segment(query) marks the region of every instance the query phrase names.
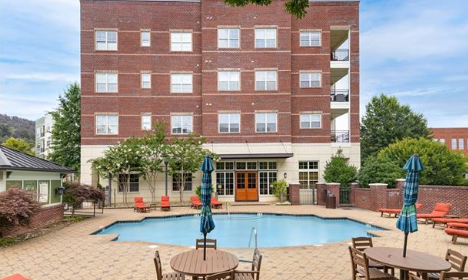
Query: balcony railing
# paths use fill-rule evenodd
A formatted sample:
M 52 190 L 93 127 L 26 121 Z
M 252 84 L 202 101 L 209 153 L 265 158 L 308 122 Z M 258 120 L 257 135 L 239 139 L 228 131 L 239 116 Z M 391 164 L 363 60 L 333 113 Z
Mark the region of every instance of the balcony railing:
M 347 89 L 331 89 L 331 101 L 334 102 L 349 102 L 349 90 Z
M 350 138 L 349 135 L 349 130 L 332 130 L 331 133 L 331 142 L 334 143 L 349 143 Z
M 331 60 L 334 61 L 349 61 L 349 49 L 338 49 L 334 51 L 332 51 L 331 56 Z

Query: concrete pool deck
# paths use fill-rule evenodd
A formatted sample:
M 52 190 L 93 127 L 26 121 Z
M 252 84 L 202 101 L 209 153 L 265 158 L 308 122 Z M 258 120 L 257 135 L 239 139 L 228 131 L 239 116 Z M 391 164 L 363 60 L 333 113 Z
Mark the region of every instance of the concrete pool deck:
M 149 216 L 163 216 L 181 214 L 194 214 L 200 211 L 185 207 L 181 208 L 173 207 L 170 212 L 154 211 L 147 213 L 137 213 L 129 209 L 106 210 L 104 214 L 27 241 L 0 250 L 0 278 L 17 273 L 35 280 L 45 279 L 155 279 L 155 271 L 153 259 L 155 249 L 160 251 L 164 272 L 172 271 L 168 262 L 173 256 L 191 248 L 184 246 L 159 245 L 156 249 L 150 247 L 155 244 L 144 242 L 112 242 L 113 235 L 89 235 L 92 233 L 118 220 L 137 220 Z M 264 256 L 261 272 L 261 279 L 351 279 L 348 248 L 350 240 L 340 242 L 316 246 L 306 246 L 275 248 L 260 248 Z M 389 229 L 377 232 L 381 237 L 374 238 L 374 246 L 402 247 L 404 234 L 395 229 L 396 218 L 381 218 L 379 213 L 355 208 L 347 209 L 326 209 L 322 206 L 237 206 L 229 208 L 231 212 L 257 212 L 299 214 L 313 214 L 324 217 L 347 217 Z M 468 256 L 468 239 L 461 239 L 458 245 L 452 245 L 450 237 L 446 235 L 440 227 L 433 229 L 431 225 L 419 224 L 419 231 L 409 235 L 409 249 L 420 251 L 443 257 L 448 248 L 454 249 Z M 252 249 L 228 249 L 224 250 L 234 253 L 241 259 L 252 259 Z M 224 208 L 213 212 L 225 212 Z M 240 268 L 247 268 L 246 264 L 241 264 Z

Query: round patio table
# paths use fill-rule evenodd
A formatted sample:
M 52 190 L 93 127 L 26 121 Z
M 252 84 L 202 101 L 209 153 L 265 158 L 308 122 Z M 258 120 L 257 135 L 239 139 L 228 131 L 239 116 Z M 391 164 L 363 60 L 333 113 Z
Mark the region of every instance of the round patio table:
M 423 279 L 427 279 L 427 273 L 439 273 L 443 271 L 447 271 L 451 269 L 451 264 L 443 259 L 426 253 L 411 250 L 407 250 L 407 256 L 403 257 L 403 248 L 377 247 L 371 247 L 364 251 L 369 259 L 370 259 L 383 264 L 386 266 L 400 269 L 400 279 L 404 280 L 408 279 L 408 272 L 411 271 L 418 272 L 422 274 Z
M 175 271 L 187 275 L 193 276 L 194 280 L 197 277 L 205 277 L 214 274 L 232 270 L 238 267 L 239 261 L 235 255 L 224 251 L 207 249 L 206 254 L 206 260 L 203 260 L 203 250 L 193 250 L 181 253 L 173 257 L 170 262 L 170 266 Z

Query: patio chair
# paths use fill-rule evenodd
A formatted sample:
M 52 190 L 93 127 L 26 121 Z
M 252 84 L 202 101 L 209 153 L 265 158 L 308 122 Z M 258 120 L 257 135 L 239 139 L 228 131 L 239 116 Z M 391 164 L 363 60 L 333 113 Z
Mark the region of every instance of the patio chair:
M 462 254 L 456 251 L 449 249 L 448 249 L 446 253 L 446 255 L 445 260 L 449 262 L 451 265 L 453 273 L 454 272 L 463 272 L 465 269 L 466 264 L 467 260 L 467 256 L 465 256 Z M 441 275 L 438 273 L 432 273 L 428 274 L 428 279 L 432 280 L 433 279 L 440 279 Z
M 377 211 L 381 212 L 381 216 L 382 218 L 384 214 L 387 214 L 390 218 L 393 214 L 395 218 L 400 214 L 401 210 L 402 209 L 390 208 L 381 208 Z M 422 206 L 422 204 L 416 203 L 416 209 L 420 209 Z
M 357 238 L 352 238 L 352 242 L 353 248 L 354 248 L 362 252 L 366 249 L 372 247 L 373 247 L 373 242 L 371 237 L 355 237 Z M 376 268 L 382 270 L 386 273 L 388 273 L 389 268 L 391 272 L 391 275 L 394 275 L 394 268 L 391 268 L 387 267 L 380 263 L 376 262 L 372 260 L 369 260 L 369 268 Z
M 458 238 L 468 238 L 468 224 L 458 223 L 449 223 L 447 224 L 448 228 L 445 229 L 445 233 L 448 235 L 452 236 L 452 240 L 453 244 L 456 244 Z
M 235 280 L 259 280 L 260 278 L 260 273 L 262 258 L 260 251 L 256 248 L 254 252 L 252 263 L 252 267 L 250 271 L 234 270 Z
M 134 211 L 145 212 L 149 210 L 149 208 L 143 201 L 143 197 L 134 197 Z
M 234 271 L 227 271 L 229 272 L 217 273 L 219 274 L 210 275 L 205 278 L 207 280 L 230 280 L 234 279 Z
M 454 279 L 461 280 L 468 280 L 468 272 L 442 272 L 441 275 L 440 280 L 456 280 Z
M 433 211 L 431 213 L 427 214 L 417 214 L 417 218 L 420 219 L 424 219 L 426 224 L 427 224 L 430 219 L 435 218 L 441 218 L 445 216 L 450 212 L 451 208 L 451 204 L 437 203 L 436 204 Z
M 156 274 L 157 280 L 185 280 L 185 275 L 178 273 L 174 272 L 166 274 L 163 274 L 162 272 L 162 268 L 160 256 L 158 251 L 156 251 L 155 254 L 154 261 L 156 270 Z
M 30 280 L 30 278 L 27 278 L 19 274 L 15 274 L 1 279 L 2 280 Z
M 198 196 L 191 196 L 191 208 L 193 208 L 197 209 L 201 208 L 202 204 Z
M 215 239 L 206 239 L 206 248 L 208 249 L 212 249 L 217 250 L 217 240 Z M 204 247 L 204 239 L 196 239 L 196 250 L 205 248 Z
M 374 279 L 385 280 L 398 280 L 395 277 L 380 270 L 376 268 L 369 268 L 369 260 L 366 255 L 366 254 L 357 249 L 353 248 L 354 247 L 349 247 L 350 257 L 351 255 L 352 275 L 352 280 L 361 279 L 370 280 Z
M 468 218 L 435 218 L 431 219 L 433 223 L 433 228 L 438 224 L 443 224 L 445 228 L 446 227 L 448 223 L 468 223 Z
M 212 197 L 211 200 L 211 202 L 210 202 L 212 206 L 212 207 L 217 208 L 222 208 L 223 203 L 218 201 L 215 197 Z
M 169 196 L 161 196 L 161 210 L 168 211 L 169 211 L 171 207 L 170 204 Z

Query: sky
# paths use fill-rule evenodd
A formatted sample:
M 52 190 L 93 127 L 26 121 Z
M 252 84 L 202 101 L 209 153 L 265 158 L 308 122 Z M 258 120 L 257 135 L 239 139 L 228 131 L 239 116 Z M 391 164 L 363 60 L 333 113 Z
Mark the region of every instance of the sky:
M 361 115 L 365 113 L 365 106 L 373 96 L 383 93 L 397 97 L 401 103 L 410 105 L 415 112 L 423 113 L 431 127 L 468 127 L 468 0 L 362 0 L 360 7 L 360 79 Z M 0 0 L 0 113 L 18 116 L 34 120 L 46 112 L 56 108 L 58 96 L 73 82 L 79 82 L 80 63 L 79 0 Z

